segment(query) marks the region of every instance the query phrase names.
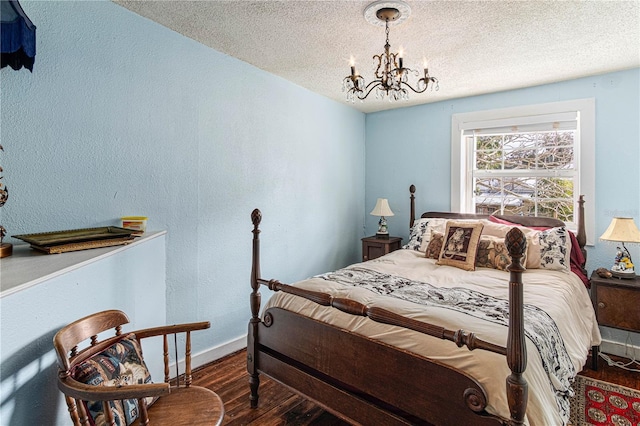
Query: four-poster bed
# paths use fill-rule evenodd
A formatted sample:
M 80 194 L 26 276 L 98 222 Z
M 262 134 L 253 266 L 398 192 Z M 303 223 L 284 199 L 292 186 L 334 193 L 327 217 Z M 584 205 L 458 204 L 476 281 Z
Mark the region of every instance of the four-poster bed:
M 568 417 L 569 382 L 584 362 L 589 348 L 600 340 L 595 318 L 584 283 L 568 270 L 524 270 L 533 257 L 526 246 L 544 242 L 541 236 L 531 238 L 530 227 L 559 230 L 565 225 L 556 219 L 507 216 L 492 218 L 509 228 L 504 239 L 511 260 L 507 271 L 480 267 L 472 271 L 439 264 L 417 248 L 397 251 L 377 259 L 303 281 L 294 286 L 262 278 L 260 274 L 260 210 L 252 212 L 253 234 L 252 292 L 250 298 L 252 318 L 249 323 L 247 357 L 252 407 L 258 404 L 259 374 L 265 374 L 319 404 L 339 417 L 356 424 L 370 425 L 393 424 L 475 425 L 518 424 L 564 420 Z M 410 188 L 412 240 L 420 225 L 452 226 L 483 220 L 486 229 L 493 229 L 485 216 L 449 213 L 425 213 L 415 222 L 414 185 Z M 581 201 L 578 210 L 578 253 L 584 249 L 584 212 Z M 544 298 L 569 300 L 568 304 L 550 307 L 551 315 L 524 300 L 546 305 Z M 260 284 L 276 292 L 259 316 L 261 307 Z M 536 320 L 525 328 L 525 317 Z M 507 226 L 507 220 L 527 226 Z M 437 235 L 435 226 L 425 240 Z M 476 281 L 487 287 L 475 288 Z M 535 290 L 523 292 L 525 285 Z

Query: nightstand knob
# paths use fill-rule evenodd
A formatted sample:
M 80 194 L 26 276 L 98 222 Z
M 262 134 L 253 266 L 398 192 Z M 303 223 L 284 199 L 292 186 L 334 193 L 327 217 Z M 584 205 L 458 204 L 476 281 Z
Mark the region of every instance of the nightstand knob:
M 604 308 L 606 306 L 604 302 L 599 302 L 598 305 L 599 308 Z

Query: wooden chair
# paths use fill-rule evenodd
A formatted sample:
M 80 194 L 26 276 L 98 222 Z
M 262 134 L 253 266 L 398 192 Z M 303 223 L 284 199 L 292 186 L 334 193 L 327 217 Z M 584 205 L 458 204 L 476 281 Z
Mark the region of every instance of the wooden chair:
M 106 425 L 116 425 L 111 407 L 110 401 L 138 400 L 136 411 L 140 425 L 220 425 L 224 414 L 224 407 L 219 395 L 208 389 L 192 385 L 191 356 L 191 331 L 210 328 L 210 322 L 201 322 L 167 326 L 134 331 L 136 341 L 155 336 L 163 336 L 164 362 L 164 383 L 128 384 L 124 386 L 99 386 L 82 383 L 73 376 L 86 365 L 87 361 L 103 355 L 108 348 L 119 348 L 123 345 L 113 346 L 125 338 L 133 345 L 133 337 L 128 333 L 122 335 L 121 326 L 130 321 L 124 312 L 111 310 L 97 313 L 78 320 L 62 328 L 54 337 L 53 341 L 58 361 L 58 387 L 64 394 L 74 426 L 90 426 L 86 401 L 101 401 Z M 168 336 L 177 334 L 184 333 L 186 338 L 185 347 L 185 369 L 183 381 L 179 375 L 170 382 L 169 375 L 169 347 Z M 98 334 L 115 328 L 115 335 L 99 341 Z M 158 399 L 147 407 L 147 397 Z M 79 346 L 84 342 L 86 347 L 80 350 Z

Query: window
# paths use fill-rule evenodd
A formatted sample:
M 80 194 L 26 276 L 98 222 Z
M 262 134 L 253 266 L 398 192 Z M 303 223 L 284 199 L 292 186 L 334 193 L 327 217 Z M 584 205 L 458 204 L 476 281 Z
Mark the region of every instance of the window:
M 568 227 L 575 230 L 576 209 L 579 195 L 585 195 L 585 211 L 588 243 L 593 239 L 594 189 L 595 181 L 594 177 L 595 103 L 593 99 L 582 100 L 478 112 L 454 114 L 452 118 L 452 168 L 451 207 L 453 211 L 487 214 L 491 213 L 554 217 L 564 221 Z

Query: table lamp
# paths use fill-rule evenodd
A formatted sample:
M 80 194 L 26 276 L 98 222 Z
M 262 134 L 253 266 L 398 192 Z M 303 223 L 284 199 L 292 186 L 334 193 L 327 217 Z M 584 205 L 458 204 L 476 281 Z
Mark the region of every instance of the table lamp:
M 374 208 L 370 214 L 376 216 L 380 216 L 378 230 L 376 236 L 378 238 L 389 238 L 389 237 L 386 219 L 385 217 L 394 215 L 389 206 L 387 199 L 382 198 L 378 198 L 376 204 Z
M 629 252 L 624 243 L 640 243 L 640 231 L 637 227 L 632 218 L 614 217 L 606 231 L 600 237 L 601 240 L 617 242 L 620 242 L 622 247 L 617 247 L 618 250 L 616 255 L 614 264 L 611 268 L 611 272 L 615 277 L 622 278 L 635 278 L 635 269 Z

